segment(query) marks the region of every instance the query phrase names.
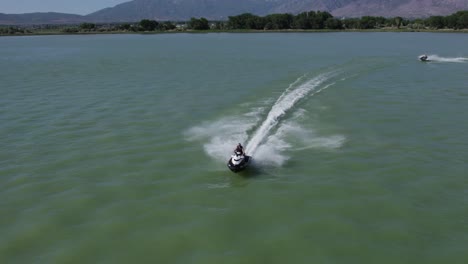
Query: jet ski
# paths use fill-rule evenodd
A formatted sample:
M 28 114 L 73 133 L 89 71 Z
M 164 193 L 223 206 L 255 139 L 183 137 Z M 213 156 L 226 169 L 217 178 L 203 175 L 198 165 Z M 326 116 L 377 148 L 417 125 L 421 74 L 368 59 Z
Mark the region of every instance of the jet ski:
M 419 59 L 424 62 L 427 61 L 428 61 L 428 56 L 424 54 L 420 56 L 419 55 Z
M 252 159 L 251 156 L 248 156 L 243 153 L 244 152 L 239 151 L 235 151 L 233 155 L 231 155 L 231 157 L 228 162 L 227 165 L 231 171 L 236 172 L 238 172 L 246 168 Z

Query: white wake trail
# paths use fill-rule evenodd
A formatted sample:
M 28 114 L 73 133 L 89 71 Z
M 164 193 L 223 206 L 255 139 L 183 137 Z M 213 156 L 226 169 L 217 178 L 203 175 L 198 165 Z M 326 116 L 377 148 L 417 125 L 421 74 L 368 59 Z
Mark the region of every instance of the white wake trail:
M 468 58 L 464 57 L 443 57 L 433 54 L 435 55 L 428 55 L 428 59 L 429 61 L 440 62 L 446 62 L 463 63 L 468 63 Z
M 299 78 L 289 86 L 286 90 L 278 99 L 269 112 L 266 118 L 259 128 L 255 132 L 251 139 L 246 145 L 246 153 L 250 155 L 254 155 L 259 146 L 267 137 L 271 129 L 275 127 L 279 122 L 281 117 L 298 102 L 298 101 L 306 96 L 329 79 L 331 74 L 322 74 L 302 84 L 298 84 L 303 80 L 304 76 Z

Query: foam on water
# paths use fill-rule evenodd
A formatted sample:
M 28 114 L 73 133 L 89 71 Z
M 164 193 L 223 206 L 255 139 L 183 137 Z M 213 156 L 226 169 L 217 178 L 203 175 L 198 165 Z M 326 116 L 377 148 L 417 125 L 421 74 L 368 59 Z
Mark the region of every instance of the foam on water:
M 260 113 L 264 111 L 262 107 L 257 107 L 250 110 L 251 111 L 240 116 L 229 116 L 213 122 L 206 122 L 198 126 L 190 128 L 185 134 L 186 138 L 190 141 L 207 141 L 203 146 L 205 152 L 210 156 L 224 162 L 233 150 L 237 143 L 244 142 L 248 139 L 247 131 L 253 128 L 260 119 Z
M 312 96 L 333 85 L 330 79 L 336 74 L 332 73 L 326 73 L 310 78 L 305 75 L 292 82 L 275 102 L 265 117 L 265 107 L 251 107 L 246 113 L 222 118 L 213 122 L 206 122 L 198 126 L 191 128 L 184 134 L 189 141 L 202 141 L 204 150 L 208 155 L 219 161 L 226 161 L 236 144 L 240 142 L 246 142 L 246 153 L 253 156 L 257 164 L 281 166 L 289 159 L 287 151 L 298 151 L 311 148 L 334 149 L 341 147 L 345 140 L 343 135 L 319 136 L 313 129 L 301 127 L 299 120 L 308 114 L 304 109 L 294 107 L 300 100 L 308 96 Z M 260 104 L 272 104 L 272 99 L 263 100 Z M 256 127 L 258 127 L 251 136 L 247 133 Z M 284 115 L 291 111 L 291 115 L 286 119 Z
M 429 61 L 438 62 L 446 62 L 463 63 L 468 63 L 468 58 L 464 57 L 443 57 L 433 54 L 435 55 L 428 55 L 428 59 Z
M 287 88 L 285 92 L 281 95 L 271 109 L 266 118 L 261 125 L 256 131 L 246 146 L 246 152 L 253 156 L 259 146 L 266 137 L 272 128 L 274 128 L 279 122 L 281 117 L 301 99 L 308 95 L 312 91 L 319 87 L 328 79 L 330 74 L 322 74 L 312 79 L 301 83 L 304 76 L 299 78 Z
M 331 150 L 340 148 L 345 143 L 345 137 L 342 135 L 331 135 L 321 136 L 312 128 L 305 128 L 300 125 L 300 121 L 293 118 L 291 120 L 284 122 L 278 125 L 278 129 L 273 133 L 269 134 L 266 138 L 264 143 L 260 144 L 257 148 L 255 154 L 255 158 L 256 162 L 265 165 L 270 165 L 281 166 L 289 159 L 289 155 L 287 153 L 309 149 L 314 149 Z M 301 115 L 294 115 L 294 117 L 298 117 Z

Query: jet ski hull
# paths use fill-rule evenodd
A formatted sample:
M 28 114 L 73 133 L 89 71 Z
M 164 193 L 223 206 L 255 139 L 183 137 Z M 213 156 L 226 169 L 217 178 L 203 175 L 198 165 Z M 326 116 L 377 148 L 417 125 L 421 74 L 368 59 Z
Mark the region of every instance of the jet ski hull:
M 422 55 L 420 56 L 419 57 L 420 61 L 427 62 L 425 61 L 429 61 L 428 58 L 428 56 L 426 55 Z
M 250 157 L 252 156 L 245 156 L 243 161 L 239 164 L 238 165 L 234 165 L 232 162 L 232 158 L 231 160 L 230 158 L 227 164 L 227 165 L 230 170 L 234 172 L 238 172 L 244 170 L 249 164 L 252 158 Z

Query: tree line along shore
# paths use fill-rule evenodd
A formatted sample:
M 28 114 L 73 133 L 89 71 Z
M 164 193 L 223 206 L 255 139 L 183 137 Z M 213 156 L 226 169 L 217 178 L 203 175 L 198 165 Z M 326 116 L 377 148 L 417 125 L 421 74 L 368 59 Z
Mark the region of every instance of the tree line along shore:
M 138 22 L 126 23 L 92 23 L 68 24 L 0 25 L 0 35 L 29 35 L 52 34 L 88 34 L 111 33 L 147 33 L 170 32 L 211 32 L 225 32 L 292 31 L 379 31 L 444 31 L 468 32 L 468 10 L 457 12 L 447 16 L 432 16 L 427 18 L 407 19 L 400 17 L 384 18 L 386 17 L 365 16 L 358 18 L 335 18 L 330 13 L 322 11 L 315 11 L 303 12 L 297 15 L 287 14 L 272 14 L 264 16 L 259 16 L 248 13 L 241 14 L 236 16 L 229 16 L 227 21 L 210 21 L 203 17 L 199 18 L 192 18 L 188 21 L 159 21 L 148 19 L 144 19 Z

